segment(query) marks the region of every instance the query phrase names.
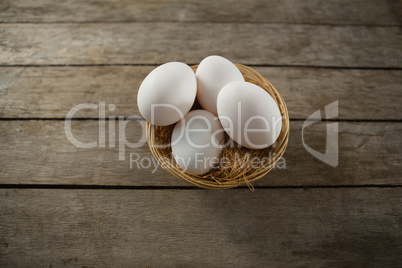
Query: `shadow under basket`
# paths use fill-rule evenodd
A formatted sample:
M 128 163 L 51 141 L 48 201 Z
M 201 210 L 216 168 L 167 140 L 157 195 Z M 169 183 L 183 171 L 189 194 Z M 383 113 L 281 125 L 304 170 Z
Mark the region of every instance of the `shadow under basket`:
M 252 182 L 258 180 L 267 174 L 275 165 L 283 155 L 288 144 L 289 132 L 289 117 L 287 108 L 283 99 L 274 87 L 263 77 L 253 69 L 247 66 L 239 64 L 235 64 L 244 76 L 245 80 L 259 86 L 269 93 L 276 102 L 282 115 L 282 127 L 280 135 L 274 144 L 268 148 L 255 150 L 236 145 L 223 148 L 220 153 L 220 161 L 212 171 L 202 175 L 195 175 L 185 172 L 178 167 L 172 155 L 171 147 L 166 145 L 170 145 L 171 137 L 174 125 L 159 127 L 146 122 L 146 132 L 148 144 L 153 155 L 158 162 L 160 166 L 177 178 L 196 186 L 209 189 L 226 189 L 235 187 L 246 184 L 253 190 Z M 195 71 L 199 65 L 195 65 L 190 67 Z M 225 142 L 230 139 L 225 133 Z

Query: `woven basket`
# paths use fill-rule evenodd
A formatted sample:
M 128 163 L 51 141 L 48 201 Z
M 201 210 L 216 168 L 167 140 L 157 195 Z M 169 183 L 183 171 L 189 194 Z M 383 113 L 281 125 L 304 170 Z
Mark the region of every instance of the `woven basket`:
M 289 132 L 289 117 L 287 108 L 283 99 L 274 87 L 268 81 L 252 68 L 239 64 L 235 64 L 243 75 L 246 81 L 258 85 L 269 93 L 277 103 L 282 116 L 282 127 L 280 135 L 274 145 L 262 150 L 254 150 L 240 147 L 225 148 L 224 150 L 231 155 L 230 149 L 240 153 L 243 157 L 256 156 L 263 159 L 259 168 L 246 168 L 239 165 L 224 171 L 219 168 L 214 169 L 206 174 L 198 176 L 184 172 L 176 165 L 172 155 L 170 146 L 166 147 L 156 146 L 162 144 L 170 144 L 171 134 L 175 125 L 162 127 L 153 125 L 147 122 L 146 126 L 147 142 L 154 157 L 163 168 L 177 178 L 194 185 L 202 188 L 213 189 L 226 189 L 235 187 L 246 184 L 253 190 L 251 182 L 258 180 L 267 174 L 275 165 L 283 155 L 288 144 Z M 190 67 L 195 71 L 199 65 L 195 65 Z

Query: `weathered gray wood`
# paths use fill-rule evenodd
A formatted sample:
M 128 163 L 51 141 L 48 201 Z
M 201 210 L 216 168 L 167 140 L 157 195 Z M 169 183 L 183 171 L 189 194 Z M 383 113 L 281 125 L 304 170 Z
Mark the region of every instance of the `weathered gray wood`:
M 136 94 L 140 84 L 147 74 L 155 67 L 151 66 L 102 66 L 100 67 L 56 67 L 0 68 L 0 117 L 11 118 L 64 118 L 70 109 L 81 103 L 95 103 L 104 102 L 108 105 L 113 103 L 116 108 L 113 112 L 106 108 L 105 116 L 140 116 L 137 106 Z M 274 84 L 286 101 L 291 118 L 306 118 L 318 109 L 322 109 L 330 103 L 339 100 L 339 119 L 402 119 L 402 71 L 317 69 L 318 68 L 280 68 L 260 67 L 255 69 Z M 84 109 L 76 113 L 74 118 L 99 118 L 99 110 Z
M 106 267 L 117 266 L 130 267 L 134 266 L 149 267 L 285 267 L 398 267 L 401 263 L 402 240 L 401 225 L 401 192 L 399 188 L 377 188 L 371 189 L 342 188 L 338 189 L 274 189 L 258 190 L 253 193 L 246 189 L 229 191 L 181 190 L 56 190 L 0 189 L 0 266 L 5 267 L 45 266 L 60 267 Z
M 0 184 L 72 184 L 95 185 L 130 185 L 149 186 L 186 185 L 157 166 L 146 144 L 138 149 L 125 147 L 125 161 L 119 161 L 119 131 L 116 123 L 115 148 L 109 148 L 108 122 L 106 121 L 105 148 L 77 148 L 66 137 L 63 121 L 0 121 Z M 339 167 L 331 167 L 312 156 L 302 144 L 301 133 L 303 122 L 291 122 L 290 141 L 283 159 L 278 167 L 254 184 L 258 186 L 355 185 L 382 184 L 401 185 L 402 168 L 401 139 L 402 123 L 361 123 L 339 122 Z M 72 121 L 72 133 L 77 140 L 85 143 L 98 141 L 99 121 Z M 325 153 L 326 131 L 326 123 L 315 123 L 304 130 L 305 143 L 315 150 Z M 133 121 L 127 124 L 126 132 L 127 140 L 133 143 L 141 140 L 141 121 Z M 130 153 L 133 159 L 132 169 L 130 169 Z
M 400 1 L 385 1 L 379 0 L 361 1 L 334 0 L 324 1 L 320 0 L 306 1 L 291 0 L 285 1 L 267 0 L 231 1 L 204 1 L 192 0 L 188 1 L 180 0 L 135 1 L 123 0 L 84 1 L 72 0 L 74 1 L 51 0 L 35 2 L 24 0 L 3 0 L 0 5 L 0 22 L 75 22 L 98 21 L 106 22 L 137 21 L 158 21 L 209 22 L 213 21 L 220 22 L 243 22 L 329 24 L 384 25 L 400 25 L 402 14 Z
M 221 55 L 239 63 L 248 64 L 298 65 L 356 67 L 402 67 L 402 40 L 399 27 L 349 27 L 251 24 L 205 23 L 177 23 L 154 22 L 150 23 L 115 23 L 49 24 L 0 24 L 1 39 L 5 40 L 0 48 L 0 64 L 8 65 L 29 64 L 93 64 L 156 63 L 156 58 L 161 62 L 177 60 L 189 63 L 197 63 L 205 57 L 212 54 Z

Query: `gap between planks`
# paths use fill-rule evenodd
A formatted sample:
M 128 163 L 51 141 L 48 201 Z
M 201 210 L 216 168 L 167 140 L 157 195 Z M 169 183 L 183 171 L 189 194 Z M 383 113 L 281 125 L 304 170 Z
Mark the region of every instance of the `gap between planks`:
M 314 119 L 294 118 L 290 118 L 289 121 L 298 122 L 302 121 L 323 122 L 348 122 L 365 123 L 363 122 L 372 123 L 401 123 L 402 119 Z M 52 118 L 0 118 L 0 121 L 63 121 L 67 120 L 78 121 L 116 121 L 120 118 L 116 117 L 112 119 L 110 118 Z M 144 118 L 131 118 L 123 117 L 122 120 L 133 121 L 144 121 Z
M 0 68 L 36 68 L 59 67 L 121 67 L 125 66 L 138 67 L 148 67 L 146 66 L 155 67 L 159 66 L 162 64 L 156 63 L 114 63 L 112 64 L 8 64 L 0 64 Z M 323 69 L 350 70 L 402 70 L 402 67 L 381 67 L 359 66 L 337 66 L 327 65 L 329 66 L 321 65 L 294 65 L 272 64 L 246 64 L 250 67 L 269 68 L 300 68 Z M 185 63 L 188 65 L 195 65 L 200 63 Z
M 278 22 L 274 23 L 264 22 L 242 21 L 243 22 L 233 21 L 187 21 L 165 20 L 139 21 L 133 20 L 127 20 L 123 21 L 61 21 L 42 22 L 28 21 L 24 21 L 8 22 L 0 21 L 0 25 L 3 24 L 27 24 L 48 25 L 71 24 L 75 24 L 79 25 L 84 23 L 93 24 L 128 24 L 139 23 L 143 24 L 152 23 L 168 23 L 203 24 L 236 24 L 273 25 L 289 25 L 312 26 L 318 26 L 341 27 L 364 27 L 368 28 L 373 27 L 385 28 L 398 27 L 402 26 L 399 24 L 346 24 L 324 23 L 306 23 Z
M 0 184 L 0 189 L 55 189 L 53 190 L 62 189 L 75 189 L 98 190 L 204 190 L 208 191 L 209 190 L 193 186 L 162 186 L 148 185 L 138 186 L 116 185 L 75 185 L 59 184 L 55 185 L 49 184 Z M 304 189 L 306 190 L 311 189 L 354 188 L 401 188 L 402 185 L 388 185 L 365 184 L 361 185 L 314 185 L 292 186 L 256 186 L 252 187 L 256 190 L 263 189 L 269 190 L 270 189 Z M 241 186 L 229 189 L 230 190 L 239 190 L 250 189 L 246 186 Z

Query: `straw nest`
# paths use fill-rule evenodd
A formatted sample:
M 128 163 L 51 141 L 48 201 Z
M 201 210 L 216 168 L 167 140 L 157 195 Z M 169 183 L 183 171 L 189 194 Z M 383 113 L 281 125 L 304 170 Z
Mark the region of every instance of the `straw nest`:
M 227 134 L 224 141 L 232 144 L 222 149 L 219 156 L 221 160 L 213 170 L 203 175 L 195 175 L 184 172 L 177 165 L 173 157 L 170 145 L 171 137 L 174 125 L 162 127 L 153 125 L 147 122 L 146 126 L 147 142 L 154 157 L 163 168 L 177 178 L 194 185 L 202 188 L 215 189 L 226 189 L 235 187 L 246 184 L 253 190 L 251 183 L 265 176 L 275 165 L 283 155 L 288 144 L 289 132 L 289 119 L 287 107 L 283 99 L 271 83 L 250 67 L 240 64 L 236 64 L 243 75 L 246 81 L 256 84 L 268 92 L 277 103 L 282 115 L 282 127 L 281 132 L 276 142 L 271 146 L 265 149 L 254 150 L 239 146 L 233 141 L 229 141 Z M 195 65 L 190 67 L 195 71 L 199 65 Z

